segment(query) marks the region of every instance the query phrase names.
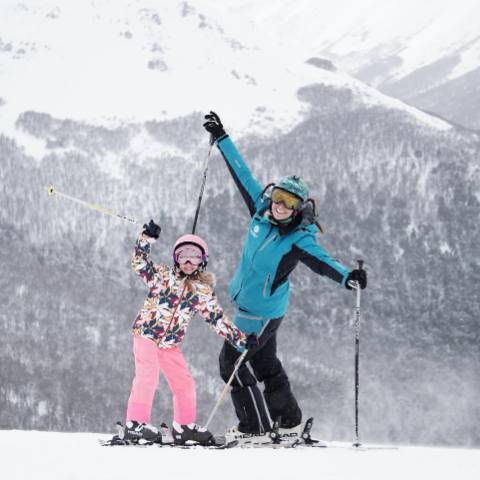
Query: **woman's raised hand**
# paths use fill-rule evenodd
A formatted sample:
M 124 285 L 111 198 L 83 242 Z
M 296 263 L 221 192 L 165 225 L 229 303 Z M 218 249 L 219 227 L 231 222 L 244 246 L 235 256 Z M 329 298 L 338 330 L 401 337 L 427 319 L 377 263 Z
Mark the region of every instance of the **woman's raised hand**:
M 210 113 L 204 116 L 207 121 L 203 124 L 204 127 L 211 135 L 212 140 L 215 141 L 222 137 L 226 135 L 223 125 L 218 115 L 214 112 L 210 110 Z

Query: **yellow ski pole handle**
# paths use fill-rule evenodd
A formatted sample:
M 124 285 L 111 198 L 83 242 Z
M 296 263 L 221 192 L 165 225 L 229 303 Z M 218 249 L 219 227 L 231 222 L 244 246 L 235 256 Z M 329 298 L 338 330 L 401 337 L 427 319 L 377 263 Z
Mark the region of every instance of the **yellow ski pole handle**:
M 101 206 L 93 204 L 87 202 L 58 191 L 51 185 L 48 188 L 48 195 L 50 196 L 57 195 L 61 197 L 66 198 L 72 201 L 109 216 L 114 217 L 119 219 L 141 227 L 142 225 L 135 220 L 122 215 L 116 213 Z

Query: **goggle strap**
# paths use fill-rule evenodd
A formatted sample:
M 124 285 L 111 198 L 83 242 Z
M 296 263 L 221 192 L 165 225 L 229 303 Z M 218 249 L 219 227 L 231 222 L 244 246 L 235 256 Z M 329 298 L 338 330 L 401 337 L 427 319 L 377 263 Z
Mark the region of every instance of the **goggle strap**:
M 269 188 L 270 190 L 270 188 L 275 186 L 275 184 L 276 183 L 272 182 L 268 184 L 267 184 L 263 190 L 261 194 L 261 197 L 263 197 L 266 193 Z
M 316 218 L 317 214 L 316 211 L 316 203 L 314 199 L 312 198 L 308 198 L 305 202 L 305 204 L 309 203 L 312 205 L 315 218 Z M 320 233 L 323 234 L 325 233 L 325 229 L 324 228 L 318 221 L 319 220 L 315 220 L 314 224 L 316 225 Z

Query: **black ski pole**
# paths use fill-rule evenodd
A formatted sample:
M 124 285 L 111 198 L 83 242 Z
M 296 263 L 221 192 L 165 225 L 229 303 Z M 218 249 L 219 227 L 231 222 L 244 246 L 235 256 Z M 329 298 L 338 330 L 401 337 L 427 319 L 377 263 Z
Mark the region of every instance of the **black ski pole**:
M 205 166 L 203 174 L 203 178 L 199 196 L 196 210 L 192 230 L 192 234 L 195 234 L 198 219 L 200 210 L 201 203 L 205 187 L 207 176 L 209 164 L 209 160 L 210 158 L 213 145 L 212 136 L 210 139 L 210 144 L 208 154 L 205 162 Z
M 356 296 L 355 318 L 354 322 L 355 336 L 355 441 L 353 444 L 354 447 L 359 447 L 361 446 L 359 434 L 359 364 L 360 342 L 360 299 L 361 291 L 359 282 L 355 282 Z M 362 271 L 364 261 L 362 260 L 358 260 L 358 269 Z

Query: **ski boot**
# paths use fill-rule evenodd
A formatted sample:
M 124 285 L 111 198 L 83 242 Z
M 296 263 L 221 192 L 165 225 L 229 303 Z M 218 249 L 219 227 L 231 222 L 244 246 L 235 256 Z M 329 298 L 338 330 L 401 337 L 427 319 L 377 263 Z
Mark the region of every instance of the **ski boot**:
M 234 426 L 227 430 L 225 434 L 225 438 L 227 443 L 234 442 L 238 442 L 239 445 L 256 445 L 267 444 L 272 443 L 272 439 L 270 436 L 270 432 L 258 433 L 243 432 L 238 429 L 238 426 Z
M 277 431 L 275 423 L 272 432 L 278 431 L 278 435 L 276 438 L 281 442 L 284 443 L 293 443 L 301 439 L 304 431 L 305 423 L 300 423 L 299 425 L 292 427 L 287 428 L 279 426 Z
M 126 422 L 124 428 L 121 423 L 117 423 L 118 433 L 119 439 L 124 441 L 128 444 L 131 443 L 136 444 L 141 443 L 139 444 L 161 443 L 161 434 L 155 426 L 146 423 L 142 423 L 132 420 Z
M 211 432 L 204 428 L 194 423 L 186 425 L 181 425 L 176 422 L 173 422 L 172 429 L 172 433 L 173 439 L 175 444 L 180 445 L 190 443 L 196 443 L 204 445 L 208 445 L 214 443 L 214 438 Z
M 296 426 L 288 428 L 281 427 L 281 420 L 277 419 L 274 423 L 270 435 L 274 443 L 288 444 L 294 447 L 302 444 L 307 445 L 314 445 L 318 447 L 326 447 L 325 443 L 311 437 L 311 431 L 313 424 L 313 417 L 312 417 Z

